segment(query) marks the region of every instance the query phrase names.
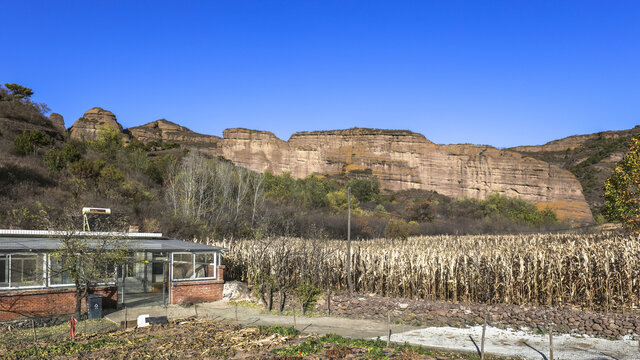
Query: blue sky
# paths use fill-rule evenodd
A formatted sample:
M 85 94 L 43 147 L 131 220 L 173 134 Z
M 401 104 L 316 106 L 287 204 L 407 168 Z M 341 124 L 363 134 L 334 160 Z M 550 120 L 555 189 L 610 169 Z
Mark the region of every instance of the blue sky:
M 293 132 L 361 127 L 414 130 L 437 143 L 478 143 L 502 147 L 542 143 L 569 135 L 633 127 L 640 122 L 640 2 L 542 1 L 232 1 L 12 1 L 3 3 L 0 82 L 19 83 L 34 89 L 36 101 L 44 102 L 63 116 L 68 127 L 90 107 L 99 106 L 114 112 L 124 127 L 137 126 L 163 117 L 199 132 L 221 136 L 224 128 L 241 127 L 271 131 L 286 141 Z

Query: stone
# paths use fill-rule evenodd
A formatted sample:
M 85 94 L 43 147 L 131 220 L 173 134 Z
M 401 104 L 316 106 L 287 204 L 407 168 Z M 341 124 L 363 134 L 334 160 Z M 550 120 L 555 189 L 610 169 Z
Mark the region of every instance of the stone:
M 531 201 L 540 208 L 549 207 L 557 211 L 559 219 L 577 223 L 588 223 L 592 221 L 592 214 L 582 192 L 582 187 L 573 174 L 554 165 L 522 155 L 516 152 L 483 145 L 437 145 L 420 134 L 406 130 L 386 130 L 357 128 L 342 130 L 303 132 L 294 133 L 287 141 L 279 139 L 271 132 L 234 128 L 224 130 L 222 137 L 199 134 L 167 120 L 161 119 L 148 124 L 127 129 L 131 136 L 143 142 L 155 141 L 176 142 L 214 156 L 229 160 L 239 166 L 261 173 L 268 170 L 275 174 L 290 173 L 293 178 L 303 178 L 312 174 L 329 175 L 376 176 L 385 190 L 402 190 L 413 189 L 432 190 L 450 197 L 483 199 L 494 192 Z
M 49 116 L 49 120 L 50 120 L 54 129 L 61 133 L 65 133 L 66 129 L 63 116 L 57 113 L 51 113 Z
M 123 132 L 123 128 L 117 121 L 116 117 L 112 112 L 99 107 L 95 107 L 85 112 L 85 114 L 74 123 L 70 129 L 70 136 L 72 139 L 83 140 L 92 140 L 96 138 L 98 131 L 101 126 L 105 126 L 110 127 L 120 132 Z
M 223 299 L 228 300 L 241 300 L 249 298 L 249 291 L 248 286 L 246 283 L 238 281 L 228 281 L 224 283 L 223 294 Z

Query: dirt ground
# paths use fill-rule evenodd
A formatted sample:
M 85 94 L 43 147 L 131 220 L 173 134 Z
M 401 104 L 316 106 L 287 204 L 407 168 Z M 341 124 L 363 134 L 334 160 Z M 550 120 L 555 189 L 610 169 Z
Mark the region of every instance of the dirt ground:
M 193 318 L 173 321 L 166 325 L 158 325 L 122 331 L 110 329 L 102 333 L 90 334 L 82 334 L 74 341 L 69 341 L 65 326 L 60 326 L 58 337 L 53 330 L 51 338 L 36 345 L 27 341 L 21 342 L 7 341 L 0 343 L 0 357 L 8 359 L 140 359 L 188 359 L 192 358 L 205 359 L 374 359 L 422 359 L 433 360 L 478 359 L 475 354 L 433 352 L 419 347 L 392 345 L 387 348 L 385 342 L 378 340 L 353 340 L 334 335 L 301 334 L 291 328 L 275 327 L 242 327 L 227 321 L 220 321 Z

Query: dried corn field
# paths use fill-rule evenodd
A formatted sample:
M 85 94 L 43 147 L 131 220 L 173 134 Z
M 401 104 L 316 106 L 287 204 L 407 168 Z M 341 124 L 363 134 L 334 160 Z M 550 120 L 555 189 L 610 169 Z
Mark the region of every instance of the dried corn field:
M 405 241 L 380 239 L 353 242 L 351 259 L 356 292 L 373 293 L 385 296 L 496 303 L 557 305 L 570 304 L 596 309 L 611 309 L 634 308 L 638 306 L 640 293 L 640 238 L 610 231 L 596 234 L 546 234 L 414 237 Z M 346 242 L 338 240 L 310 240 L 290 238 L 261 240 L 224 241 L 215 244 L 229 248 L 225 261 L 230 277 L 254 283 L 266 278 L 284 277 L 289 287 L 308 277 L 319 288 L 345 289 L 346 285 Z

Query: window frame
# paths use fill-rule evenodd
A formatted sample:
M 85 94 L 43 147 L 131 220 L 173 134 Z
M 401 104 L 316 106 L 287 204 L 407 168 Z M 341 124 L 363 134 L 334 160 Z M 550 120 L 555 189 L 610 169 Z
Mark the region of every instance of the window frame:
M 17 252 L 15 253 L 4 253 L 0 254 L 1 255 L 5 255 L 7 260 L 6 268 L 7 272 L 8 286 L 4 287 L 0 287 L 0 290 L 7 291 L 5 290 L 24 289 L 31 289 L 46 288 L 48 283 L 47 262 L 47 254 L 38 252 L 39 253 L 27 252 Z M 40 256 L 42 261 L 42 277 L 40 285 L 13 286 L 12 285 L 12 259 L 13 255 L 23 255 Z M 37 265 L 37 259 L 36 262 Z
M 170 281 L 175 282 L 193 281 L 208 280 L 218 280 L 218 272 L 219 252 L 213 251 L 200 251 L 198 252 L 171 252 L 170 277 Z M 191 277 L 187 278 L 174 278 L 174 255 L 178 255 L 180 254 L 187 254 L 191 255 L 191 261 L 193 269 Z M 195 263 L 196 254 L 212 254 L 212 258 L 213 262 L 209 264 L 214 266 L 214 277 L 196 277 L 196 261 Z

